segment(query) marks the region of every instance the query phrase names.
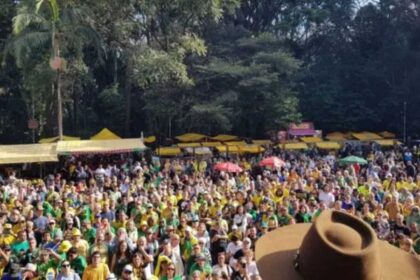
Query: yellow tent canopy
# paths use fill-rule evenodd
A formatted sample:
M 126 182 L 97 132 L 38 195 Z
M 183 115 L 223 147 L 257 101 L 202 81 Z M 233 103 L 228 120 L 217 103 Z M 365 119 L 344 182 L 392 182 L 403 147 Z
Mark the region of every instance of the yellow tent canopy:
M 144 143 L 150 144 L 155 142 L 156 140 L 156 136 L 149 136 L 145 138 L 144 139 Z
M 317 137 L 302 137 L 301 140 L 305 143 L 312 143 L 321 142 L 322 140 L 321 138 Z
M 34 144 L 12 145 L 0 145 L 0 164 L 9 164 L 30 163 L 53 162 L 57 162 L 58 160 L 56 149 L 57 145 L 56 143 L 48 144 Z
M 219 152 L 224 153 L 234 153 L 236 154 L 240 152 L 239 147 L 237 146 L 226 146 L 222 145 L 220 146 L 216 146 L 216 148 Z
M 181 148 L 194 147 L 201 147 L 201 144 L 199 143 L 178 143 L 177 146 Z
M 211 138 L 212 140 L 224 142 L 229 141 L 237 140 L 238 138 L 239 137 L 232 135 L 220 134 L 216 136 Z
M 347 140 L 346 135 L 344 133 L 338 132 L 333 132 L 328 134 L 327 134 L 325 138 L 332 141 L 343 141 Z
M 143 143 L 140 138 L 126 138 L 128 139 L 106 140 L 91 140 L 69 141 L 65 142 L 60 140 L 57 145 L 57 154 L 81 154 L 104 153 L 118 153 L 131 152 L 142 151 L 146 149 L 146 147 Z
M 244 141 L 233 141 L 231 142 L 226 142 L 225 144 L 229 146 L 243 146 L 248 144 Z
M 92 140 L 112 140 L 121 139 L 121 137 L 120 137 L 108 129 L 107 128 L 103 128 L 100 132 L 90 138 Z
M 375 142 L 381 146 L 390 146 L 399 145 L 402 143 L 397 140 L 393 139 L 382 139 L 380 140 L 375 140 Z
M 178 140 L 182 142 L 194 142 L 202 140 L 207 137 L 206 135 L 195 133 L 188 133 L 174 137 Z
M 272 144 L 272 141 L 268 139 L 263 139 L 259 140 L 253 140 L 252 143 L 258 145 L 268 145 Z
M 247 153 L 256 154 L 264 152 L 265 149 L 259 145 L 247 145 L 243 146 L 238 146 L 240 153 Z
M 284 146 L 285 150 L 303 150 L 308 149 L 308 147 L 306 143 L 285 143 Z M 283 148 L 283 145 L 279 144 L 280 148 Z
M 39 142 L 39 143 L 43 144 L 50 143 L 54 143 L 60 140 L 58 136 L 55 137 L 45 138 L 40 139 Z M 63 135 L 62 140 L 63 141 L 71 141 L 80 140 L 80 137 L 76 137 Z
M 358 140 L 363 141 L 369 141 L 382 139 L 383 138 L 379 135 L 374 133 L 368 132 L 362 132 L 360 133 L 352 133 L 352 136 Z
M 340 149 L 340 144 L 336 142 L 330 141 L 325 141 L 321 142 L 315 143 L 316 147 L 318 147 L 320 149 L 325 149 L 336 150 Z
M 160 156 L 176 156 L 182 154 L 182 152 L 180 148 L 178 147 L 160 147 L 156 149 L 156 154 Z
M 220 142 L 201 142 L 201 145 L 204 147 L 214 147 L 222 145 L 222 143 Z
M 394 139 L 396 137 L 395 133 L 390 132 L 386 131 L 382 131 L 384 132 L 380 132 L 379 135 L 381 135 L 383 138 L 388 139 Z

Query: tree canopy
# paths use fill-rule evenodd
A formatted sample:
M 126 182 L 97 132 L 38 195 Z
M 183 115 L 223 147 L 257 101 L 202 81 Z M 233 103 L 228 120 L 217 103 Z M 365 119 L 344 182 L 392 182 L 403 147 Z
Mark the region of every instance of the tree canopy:
M 0 142 L 5 143 L 31 142 L 32 131 L 27 126 L 28 119 L 36 119 L 39 123 L 35 138 L 58 135 L 59 131 L 60 113 L 58 104 L 62 105 L 62 121 L 64 134 L 87 137 L 105 126 L 125 137 L 138 137 L 142 131 L 147 135 L 158 135 L 161 139 L 192 131 L 207 134 L 225 133 L 258 138 L 267 137 L 268 133 L 286 128 L 290 122 L 312 121 L 316 127 L 325 131 L 342 130 L 389 130 L 402 134 L 404 113 L 407 118 L 407 134 L 417 137 L 419 111 L 415 109 L 420 100 L 419 90 L 420 54 L 420 2 L 415 0 L 385 0 L 369 1 L 347 0 L 196 0 L 124 0 L 118 1 L 70 0 L 8 0 L 0 2 L 0 62 Z

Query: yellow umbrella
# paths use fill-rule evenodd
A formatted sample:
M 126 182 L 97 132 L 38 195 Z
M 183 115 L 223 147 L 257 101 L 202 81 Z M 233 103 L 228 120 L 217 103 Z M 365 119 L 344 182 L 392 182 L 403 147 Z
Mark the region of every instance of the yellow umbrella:
M 156 136 L 151 136 L 144 138 L 144 143 L 151 144 L 149 143 L 154 143 L 156 140 Z
M 220 134 L 216 136 L 211 138 L 212 140 L 225 142 L 226 141 L 232 141 L 238 139 L 238 137 L 233 135 Z
M 207 136 L 202 134 L 194 133 L 188 133 L 174 137 L 178 140 L 182 142 L 196 142 L 201 140 L 205 138 L 207 138 Z
M 160 156 L 177 156 L 183 153 L 179 147 L 160 147 L 156 149 L 156 154 Z
M 302 137 L 301 140 L 305 143 L 312 143 L 321 142 L 322 140 L 321 138 L 317 137 Z
M 340 149 L 340 144 L 336 142 L 332 141 L 322 141 L 324 142 L 319 142 L 315 144 L 319 149 L 336 150 Z
M 214 147 L 224 145 L 220 142 L 201 142 L 201 145 L 204 147 Z
M 359 133 L 352 133 L 352 136 L 358 140 L 363 141 L 368 141 L 384 139 L 379 135 L 371 132 L 361 132 Z
M 343 141 L 347 140 L 345 134 L 340 132 L 333 132 L 328 134 L 327 133 L 326 137 L 328 140 L 335 141 Z

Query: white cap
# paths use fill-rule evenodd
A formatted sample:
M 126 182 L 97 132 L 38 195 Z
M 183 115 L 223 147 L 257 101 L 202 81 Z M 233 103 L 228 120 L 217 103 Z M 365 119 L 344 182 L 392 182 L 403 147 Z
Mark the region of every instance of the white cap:
M 133 272 L 133 268 L 130 264 L 126 264 L 128 265 L 125 265 L 123 271 L 126 271 Z

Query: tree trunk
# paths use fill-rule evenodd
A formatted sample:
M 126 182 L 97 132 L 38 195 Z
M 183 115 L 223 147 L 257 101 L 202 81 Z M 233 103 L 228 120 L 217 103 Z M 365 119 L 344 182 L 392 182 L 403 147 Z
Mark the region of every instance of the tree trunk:
M 125 96 L 125 118 L 124 133 L 125 137 L 130 137 L 130 133 L 131 129 L 130 130 L 131 124 L 131 110 L 132 104 L 131 106 L 131 101 L 132 77 L 132 63 L 131 58 L 129 53 L 128 57 L 125 80 L 124 94 Z
M 63 119 L 62 104 L 61 85 L 61 74 L 59 69 L 57 72 L 57 112 L 58 130 L 58 134 L 59 140 L 62 140 L 63 138 Z

